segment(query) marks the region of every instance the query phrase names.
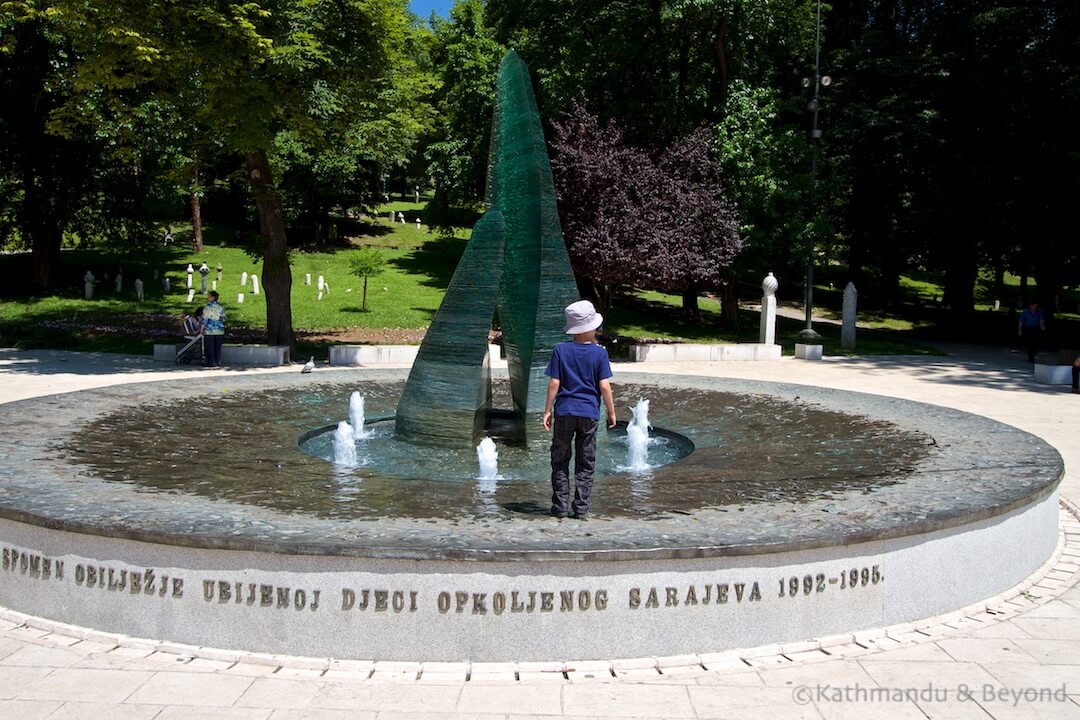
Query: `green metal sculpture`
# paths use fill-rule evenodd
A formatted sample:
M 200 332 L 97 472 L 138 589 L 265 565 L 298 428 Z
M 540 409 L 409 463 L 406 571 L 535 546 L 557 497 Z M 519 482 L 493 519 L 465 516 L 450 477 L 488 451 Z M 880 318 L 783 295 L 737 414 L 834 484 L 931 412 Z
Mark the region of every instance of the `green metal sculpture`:
M 562 308 L 579 298 L 560 226 L 547 151 L 527 67 L 513 49 L 504 56 L 499 71 L 489 159 L 486 212 L 474 228 L 471 240 L 418 354 L 397 411 L 396 431 L 400 437 L 427 442 L 461 444 L 467 438 L 475 447 L 492 417 L 487 341 L 489 325 L 497 309 L 509 368 L 513 409 L 508 413 L 511 429 L 501 434 L 526 443 L 533 429 L 539 430 L 539 423 L 529 421 L 544 408 L 546 385 L 544 374 L 553 346 L 565 339 L 562 330 Z

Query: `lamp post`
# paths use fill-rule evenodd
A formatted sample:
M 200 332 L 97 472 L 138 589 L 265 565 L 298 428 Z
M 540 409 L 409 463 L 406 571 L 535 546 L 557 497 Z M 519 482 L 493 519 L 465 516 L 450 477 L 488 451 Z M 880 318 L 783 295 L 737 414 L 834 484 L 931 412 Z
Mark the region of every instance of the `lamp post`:
M 817 147 L 823 132 L 818 127 L 818 115 L 820 107 L 820 88 L 830 86 L 832 81 L 830 75 L 822 76 L 820 69 L 820 42 L 821 2 L 818 0 L 816 11 L 815 52 L 815 66 L 813 79 L 803 78 L 803 87 L 813 87 L 813 96 L 807 107 L 811 113 L 811 146 L 812 222 L 807 239 L 805 293 L 805 328 L 798 333 L 803 340 L 814 340 L 821 337 L 812 327 L 813 299 L 814 231 L 813 220 L 816 216 L 817 207 L 816 186 L 816 173 Z

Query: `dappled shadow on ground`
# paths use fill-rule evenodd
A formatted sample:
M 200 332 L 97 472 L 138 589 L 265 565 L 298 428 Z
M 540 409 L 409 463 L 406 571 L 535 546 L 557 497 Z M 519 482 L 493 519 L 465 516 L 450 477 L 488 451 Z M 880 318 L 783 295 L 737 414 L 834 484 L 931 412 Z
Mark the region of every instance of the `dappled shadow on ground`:
M 834 360 L 869 376 L 880 376 L 882 380 L 880 391 L 889 395 L 889 377 L 901 373 L 914 377 L 923 382 L 968 387 L 979 387 L 1003 391 L 1058 395 L 1070 391 L 1068 385 L 1048 385 L 1036 382 L 1030 365 L 1023 350 L 996 346 L 983 346 L 942 343 L 937 346 L 949 355 L 928 357 L 896 356 L 860 356 Z M 1057 353 L 1044 353 L 1036 359 L 1041 362 L 1056 363 Z
M 441 289 L 447 288 L 468 241 L 463 238 L 442 237 L 426 242 L 423 247 L 403 257 L 390 260 L 389 264 L 407 273 L 425 276 L 424 285 Z
M 67 249 L 62 252 L 54 281 L 54 288 L 46 294 L 67 297 L 83 297 L 83 276 L 88 270 L 93 272 L 99 283 L 99 294 L 112 288 L 107 278 L 114 278 L 118 270 L 122 270 L 126 287 L 130 287 L 135 278 L 140 277 L 146 282 L 148 292 L 158 284 L 152 280 L 155 270 L 178 268 L 183 266 L 191 250 L 190 245 L 174 243 L 167 246 L 156 244 L 140 250 L 137 256 L 125 260 L 119 252 L 108 249 Z M 38 290 L 33 286 L 33 264 L 31 252 L 5 254 L 0 263 L 5 281 L 0 284 L 0 300 L 36 302 Z

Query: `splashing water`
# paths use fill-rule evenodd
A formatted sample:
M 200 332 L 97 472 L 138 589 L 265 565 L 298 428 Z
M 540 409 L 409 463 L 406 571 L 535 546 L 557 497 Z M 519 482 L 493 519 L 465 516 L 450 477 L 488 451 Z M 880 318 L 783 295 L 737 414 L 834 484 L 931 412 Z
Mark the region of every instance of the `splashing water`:
M 494 441 L 490 438 L 484 438 L 476 448 L 477 456 L 479 464 L 479 479 L 484 480 L 492 480 L 497 478 L 498 470 L 498 453 Z
M 348 467 L 356 467 L 357 463 L 357 455 L 353 427 L 346 421 L 340 421 L 333 435 L 334 463 L 340 465 Z
M 356 439 L 365 439 L 370 433 L 365 428 L 365 399 L 358 391 L 354 391 L 350 397 L 348 414 L 355 440 Z
M 651 469 L 647 458 L 648 450 L 649 436 L 648 432 L 651 427 L 648 418 L 649 400 L 642 398 L 632 409 L 632 419 L 627 427 L 628 457 L 628 466 L 631 471 L 641 471 Z

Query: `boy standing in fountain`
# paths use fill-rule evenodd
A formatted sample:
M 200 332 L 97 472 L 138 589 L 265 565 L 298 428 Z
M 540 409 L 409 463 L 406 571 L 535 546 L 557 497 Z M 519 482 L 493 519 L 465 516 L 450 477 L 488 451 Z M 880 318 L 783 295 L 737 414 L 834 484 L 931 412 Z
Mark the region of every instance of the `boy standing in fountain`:
M 580 520 L 587 519 L 594 474 L 596 435 L 600 418 L 599 405 L 602 398 L 606 408 L 608 429 L 615 427 L 616 416 L 610 379 L 612 374 L 606 350 L 596 342 L 596 330 L 603 324 L 603 318 L 589 301 L 583 300 L 571 304 L 565 310 L 565 333 L 573 336 L 573 341 L 556 345 L 546 371 L 549 381 L 543 423 L 545 430 L 554 429 L 551 449 L 552 483 L 553 490 L 551 514 L 557 518 L 573 517 Z M 575 460 L 575 491 L 572 506 L 569 500 L 569 484 L 568 471 L 572 444 Z

